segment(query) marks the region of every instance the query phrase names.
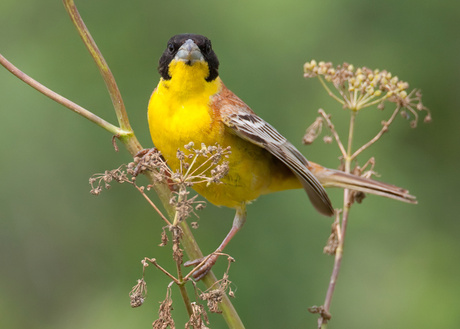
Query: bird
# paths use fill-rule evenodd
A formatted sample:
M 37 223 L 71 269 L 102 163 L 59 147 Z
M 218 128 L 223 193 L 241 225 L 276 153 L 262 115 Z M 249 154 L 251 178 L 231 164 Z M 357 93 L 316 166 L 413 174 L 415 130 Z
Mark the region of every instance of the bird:
M 172 170 L 178 170 L 180 163 L 176 155 L 188 143 L 211 145 L 230 146 L 232 152 L 228 157 L 228 171 L 221 184 L 197 184 L 192 186 L 196 191 L 214 205 L 234 208 L 236 212 L 231 229 L 215 252 L 203 258 L 186 262 L 184 266 L 195 266 L 206 260 L 193 274 L 194 280 L 200 280 L 208 273 L 217 260 L 217 253 L 222 251 L 246 221 L 246 206 L 261 195 L 291 189 L 304 189 L 315 209 L 322 215 L 334 216 L 334 209 L 324 187 L 340 187 L 362 192 L 375 194 L 415 204 L 415 197 L 411 196 L 408 191 L 395 186 L 328 168 L 307 160 L 304 155 L 272 126 L 260 117 L 238 97 L 224 85 L 219 75 L 219 61 L 210 41 L 207 37 L 197 34 L 179 34 L 170 38 L 164 51 L 159 60 L 158 71 L 161 77 L 149 100 L 148 107 L 148 124 L 153 143 Z

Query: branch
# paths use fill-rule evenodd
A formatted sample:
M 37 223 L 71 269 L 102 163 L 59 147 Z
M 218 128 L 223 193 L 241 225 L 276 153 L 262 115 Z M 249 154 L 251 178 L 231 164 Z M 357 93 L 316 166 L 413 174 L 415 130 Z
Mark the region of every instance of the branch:
M 18 78 L 44 95 L 82 116 L 106 130 L 112 134 L 118 137 L 132 135 L 132 132 L 123 130 L 113 125 L 77 104 L 62 96 L 53 91 L 32 78 L 20 70 L 0 54 L 0 64 Z
M 97 65 L 107 87 L 115 110 L 120 127 L 124 130 L 132 131 L 128 118 L 124 103 L 120 92 L 114 78 L 108 65 L 83 21 L 75 5 L 73 0 L 64 0 L 64 5 L 71 19 L 84 43 Z
M 331 317 L 330 308 L 335 289 L 341 266 L 343 255 L 345 235 L 346 231 L 351 203 L 351 191 L 348 189 L 344 189 L 344 207 L 342 217 L 342 222 L 340 227 L 339 222 L 340 213 L 335 214 L 338 218 L 336 219 L 337 223 L 337 234 L 338 244 L 335 253 L 334 264 L 325 300 L 322 309 L 321 315 L 318 319 L 318 329 L 323 329 L 327 328 L 327 323 Z
M 388 128 L 394 120 L 397 114 L 398 112 L 399 114 L 400 107 L 398 104 L 397 106 L 393 113 L 388 121 L 383 121 L 382 124 L 383 126 L 381 130 L 368 142 L 362 146 L 350 156 L 351 160 L 355 159 L 358 155 L 373 144 L 378 140 L 379 140 L 384 133 L 388 131 Z
M 326 84 L 321 76 L 318 75 L 318 77 L 323 87 L 324 87 L 328 94 L 330 96 L 338 102 L 343 105 L 345 105 L 345 104 L 344 100 L 341 99 L 332 92 Z
M 328 125 L 329 130 L 330 130 L 334 137 L 339 147 L 343 157 L 345 158 L 347 154 L 347 153 L 340 139 L 336 130 L 335 131 L 335 127 L 330 119 L 329 115 L 327 115 L 323 109 L 319 109 L 318 112 L 324 119 Z

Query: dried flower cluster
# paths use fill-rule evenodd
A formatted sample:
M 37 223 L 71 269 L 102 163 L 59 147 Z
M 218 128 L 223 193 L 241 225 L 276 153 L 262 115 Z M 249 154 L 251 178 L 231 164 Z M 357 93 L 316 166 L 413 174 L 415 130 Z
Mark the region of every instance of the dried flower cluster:
M 146 297 L 147 291 L 147 287 L 146 283 L 143 278 L 138 280 L 137 284 L 133 287 L 129 294 L 131 302 L 130 303 L 133 308 L 141 306 L 143 304 Z
M 205 324 L 209 324 L 209 320 L 206 312 L 204 306 L 195 302 L 192 302 L 191 304 L 193 312 L 189 320 L 185 325 L 185 329 L 208 329 Z
M 227 292 L 230 297 L 234 297 L 234 293 L 231 289 L 230 284 L 232 283 L 228 279 L 228 273 L 226 272 L 221 280 L 216 282 L 217 288 L 211 289 L 205 290 L 207 291 L 201 293 L 199 297 L 204 301 L 207 301 L 207 305 L 211 313 L 221 313 L 221 310 L 219 309 L 219 305 L 222 301 L 223 297 Z
M 181 183 L 190 186 L 194 184 L 204 183 L 208 186 L 213 183 L 221 183 L 221 179 L 228 173 L 228 161 L 221 161 L 231 153 L 230 147 L 223 148 L 219 145 L 211 146 L 207 146 L 202 143 L 199 149 L 194 149 L 194 143 L 191 142 L 183 147 L 186 151 L 177 150 L 177 158 L 181 161 L 180 169 L 171 175 L 171 179 L 174 183 L 179 184 Z
M 220 184 L 222 178 L 228 173 L 228 161 L 222 160 L 227 158 L 230 153 L 230 147 L 223 148 L 219 145 L 213 146 L 207 146 L 201 143 L 201 148 L 195 149 L 192 142 L 184 146 L 185 151 L 177 150 L 177 157 L 180 161 L 180 168 L 174 172 L 170 171 L 170 182 L 174 185 L 175 189 L 169 203 L 174 206 L 176 210 L 175 224 L 187 218 L 192 214 L 196 215 L 195 210 L 203 209 L 204 205 L 203 201 L 196 201 L 197 195 L 189 197 L 190 192 L 186 189 L 196 184 L 206 184 L 207 187 L 211 184 Z
M 152 172 L 155 182 L 162 183 L 167 181 L 170 176 L 171 171 L 167 165 L 160 152 L 157 149 L 153 148 L 152 149 L 146 150 L 141 151 L 139 155 L 134 158 L 134 161 L 128 164 L 128 173 L 135 178 L 141 173 L 147 171 Z
M 173 280 L 168 286 L 165 300 L 161 303 L 159 311 L 159 317 L 153 324 L 153 329 L 163 329 L 176 327 L 171 313 L 173 300 L 171 294 L 171 288 L 174 283 L 182 287 L 186 281 L 191 281 L 190 277 L 194 270 L 184 277 L 180 273 L 177 278 L 158 264 L 155 258 L 146 258 L 141 261 L 143 268 L 142 278 L 138 280 L 136 285 L 132 289 L 130 293 L 131 307 L 137 307 L 142 305 L 146 297 L 147 289 L 147 285 L 144 279 L 146 268 L 151 264 Z M 202 293 L 194 283 L 193 285 L 195 292 L 195 298 L 207 302 L 208 310 L 214 313 L 221 313 L 219 305 L 222 301 L 225 294 L 234 298 L 234 293 L 231 288 L 231 281 L 227 278 L 231 263 L 235 262 L 231 256 L 227 255 L 228 265 L 222 279 L 219 280 L 211 287 Z M 194 329 L 208 329 L 206 325 L 210 323 L 204 306 L 200 304 L 196 301 L 192 302 L 187 298 L 190 306 L 189 310 L 189 321 L 185 324 L 185 328 Z M 173 231 L 173 243 L 178 246 L 181 232 L 175 232 L 174 229 L 179 227 L 170 226 L 170 230 Z M 179 269 L 183 259 L 175 259 Z
M 171 329 L 175 329 L 175 323 L 172 316 L 171 311 L 173 309 L 172 304 L 173 302 L 171 296 L 171 288 L 172 287 L 168 286 L 165 300 L 160 304 L 159 313 L 159 317 L 158 319 L 154 321 L 152 325 L 153 329 L 165 329 L 169 327 Z
M 105 189 L 109 189 L 111 187 L 110 183 L 114 181 L 120 183 L 129 182 L 127 183 L 132 183 L 132 181 L 128 175 L 125 164 L 119 167 L 119 168 L 111 170 L 107 170 L 103 173 L 98 174 L 94 174 L 89 180 L 91 187 L 90 193 L 94 195 L 99 195 L 102 191 L 102 185 Z
M 372 70 L 366 67 L 356 68 L 351 64 L 345 63 L 334 68 L 332 63 L 328 62 L 311 60 L 304 65 L 304 76 L 309 78 L 314 77 L 318 77 L 325 88 L 332 97 L 338 101 L 346 108 L 356 111 L 377 104 L 380 109 L 383 109 L 385 101 L 396 103 L 399 108 L 408 110 L 413 117 L 411 121 L 411 126 L 415 127 L 418 119 L 418 112 L 422 111 L 426 111 L 425 122 L 431 121 L 431 117 L 429 112 L 422 102 L 422 95 L 420 91 L 415 89 L 409 92 L 409 84 L 385 70 Z M 325 82 L 331 82 L 339 94 L 333 93 Z M 409 118 L 410 116 L 406 111 L 400 111 L 403 115 Z
M 362 166 L 358 165 L 358 156 L 379 140 L 388 131 L 398 114 L 409 120 L 411 127 L 416 128 L 420 112 L 425 112 L 424 122 L 429 123 L 431 119 L 431 115 L 428 109 L 423 105 L 421 91 L 414 89 L 409 91 L 409 84 L 385 70 L 372 70 L 366 67 L 356 68 L 352 65 L 347 63 L 335 67 L 329 62 L 317 62 L 313 60 L 304 64 L 304 76 L 308 78 L 317 77 L 328 94 L 334 99 L 341 104 L 344 109 L 349 109 L 350 119 L 347 140 L 342 140 L 331 119 L 331 115 L 326 113 L 322 108 L 318 110 L 319 115 L 316 119 L 307 129 L 303 140 L 303 144 L 312 144 L 321 134 L 324 128 L 328 129 L 329 134 L 322 139 L 326 143 L 336 142 L 340 150 L 340 156 L 341 164 L 338 170 L 368 179 L 376 174 L 374 170 L 375 160 L 373 156 Z M 330 307 L 342 261 L 346 229 L 349 218 L 349 210 L 352 204 L 361 202 L 365 198 L 365 193 L 361 191 L 352 191 L 345 187 L 343 208 L 336 211 L 336 217 L 331 229 L 331 233 L 323 252 L 334 256 L 334 266 L 325 299 L 323 305 L 309 308 L 310 313 L 319 314 L 318 323 L 318 328 L 326 328 L 328 322 L 331 318 Z M 356 126 L 355 116 L 362 109 L 374 106 L 382 111 L 387 103 L 393 103 L 394 109 L 387 120 L 381 121 L 382 127 L 370 140 L 357 148 L 353 145 Z M 388 185 L 403 199 L 396 199 L 411 203 L 416 203 L 415 197 L 411 196 L 407 190 Z M 330 88 L 331 84 L 335 88 Z
M 173 240 L 172 238 L 173 246 L 172 245 L 173 254 L 173 258 L 175 262 L 179 265 L 183 263 L 183 251 L 180 246 L 181 239 L 183 235 L 183 233 L 180 227 L 176 225 L 172 225 L 171 227 L 170 225 L 170 230 L 172 233 Z
M 189 197 L 190 192 L 187 188 L 197 184 L 220 184 L 222 178 L 228 173 L 228 161 L 224 161 L 230 153 L 230 147 L 223 148 L 219 145 L 209 146 L 202 144 L 199 149 L 195 149 L 193 142 L 184 146 L 184 151 L 180 150 L 177 151 L 177 157 L 180 161 L 180 168 L 175 171 L 170 169 L 158 150 L 152 149 L 145 152 L 142 156 L 136 157 L 133 162 L 113 170 L 107 170 L 103 173 L 95 174 L 89 179 L 92 194 L 98 195 L 102 192 L 102 188 L 109 189 L 113 181 L 120 183 L 128 183 L 137 187 L 136 182 L 136 178 L 140 173 L 148 171 L 152 173 L 154 180 L 159 183 L 166 182 L 171 186 L 173 193 L 169 203 L 174 206 L 176 210 L 175 224 L 187 218 L 192 214 L 196 215 L 195 210 L 202 210 L 205 206 L 204 201 L 196 201 L 197 195 Z M 138 187 L 142 194 L 144 191 L 144 187 Z M 192 227 L 197 227 L 196 223 Z M 151 186 L 147 186 L 147 191 L 150 187 Z
M 208 146 L 202 144 L 200 148 L 194 148 L 194 143 L 188 143 L 183 150 L 177 150 L 177 157 L 179 161 L 179 169 L 174 171 L 170 169 L 158 150 L 154 149 L 142 151 L 132 162 L 113 170 L 108 170 L 103 173 L 94 175 L 89 179 L 92 194 L 99 195 L 103 188 L 109 189 L 111 182 L 128 183 L 136 187 L 168 224 L 162 230 L 160 247 L 167 245 L 169 239 L 167 232 L 169 231 L 172 237 L 172 243 L 173 259 L 177 265 L 178 273 L 177 278 L 160 266 L 154 258 L 146 258 L 142 261 L 143 267 L 143 275 L 129 293 L 132 308 L 143 305 L 147 292 L 147 285 L 144 279 L 145 269 L 151 263 L 180 286 L 189 280 L 193 270 L 185 278 L 181 272 L 183 253 L 181 246 L 182 230 L 178 224 L 193 214 L 196 215 L 195 211 L 203 209 L 206 204 L 202 201 L 197 201 L 197 195 L 191 196 L 188 188 L 196 184 L 220 184 L 222 178 L 228 173 L 228 161 L 224 161 L 230 153 L 230 147 L 224 148 L 218 145 Z M 144 172 L 151 172 L 155 183 L 166 183 L 171 186 L 172 195 L 169 202 L 175 209 L 175 217 L 172 223 L 165 218 L 145 193 L 145 187 L 137 185 L 137 176 Z M 223 279 L 217 282 L 219 287 L 202 293 L 196 297 L 206 301 L 211 312 L 220 312 L 218 304 L 222 301 L 223 295 L 228 291 L 229 295 L 233 295 L 228 278 L 228 268 Z M 171 283 L 168 288 L 165 300 L 160 304 L 159 317 L 153 324 L 154 329 L 174 328 L 175 324 L 171 314 L 172 307 L 171 288 Z M 204 307 L 196 302 L 190 302 L 190 318 L 184 327 L 196 329 L 206 329 L 209 322 Z M 192 223 L 192 227 L 197 227 L 197 223 Z M 229 256 L 229 263 L 234 260 Z M 146 190 L 150 190 L 150 184 Z

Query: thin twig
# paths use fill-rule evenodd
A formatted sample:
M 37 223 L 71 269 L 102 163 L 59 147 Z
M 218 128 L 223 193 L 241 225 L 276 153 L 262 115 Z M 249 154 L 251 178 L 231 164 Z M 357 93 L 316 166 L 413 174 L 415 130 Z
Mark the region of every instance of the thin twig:
M 345 168 L 345 172 L 350 173 L 351 171 L 351 164 L 352 156 L 351 158 L 353 140 L 354 136 L 354 130 L 357 112 L 358 111 L 351 111 L 351 115 L 349 129 L 348 142 L 346 156 Z
M 330 307 L 335 289 L 337 280 L 340 272 L 343 255 L 346 231 L 348 220 L 349 212 L 352 202 L 352 193 L 347 187 L 344 191 L 344 201 L 341 225 L 337 227 L 338 244 L 335 252 L 334 265 L 324 303 L 322 316 L 318 320 L 318 328 L 324 329 L 327 328 L 327 323 L 330 318 Z M 351 157 L 354 132 L 355 128 L 356 111 L 351 111 L 347 148 L 344 158 L 345 160 L 345 173 L 351 173 L 351 167 L 352 157 Z
M 360 108 L 365 108 L 370 106 L 375 105 L 379 103 L 381 103 L 386 99 L 389 97 L 387 92 L 387 94 L 383 94 L 385 95 L 381 97 L 376 99 L 371 102 L 366 103 L 365 105 Z
M 349 212 L 351 204 L 351 198 L 350 200 L 351 192 L 349 189 L 344 189 L 344 207 L 342 217 L 342 221 L 341 226 L 337 224 L 337 229 L 338 245 L 335 252 L 334 264 L 325 300 L 323 306 L 323 310 L 324 314 L 329 316 L 329 318 L 322 316 L 318 318 L 318 328 L 326 329 L 327 323 L 330 318 L 330 308 L 338 277 L 340 272 L 343 255 L 344 246 L 346 230 L 348 221 Z
M 193 313 L 193 310 L 190 298 L 188 295 L 187 289 L 186 288 L 184 284 L 179 284 L 178 286 L 183 300 L 189 317 L 191 317 Z
M 44 95 L 58 103 L 66 107 L 76 113 L 84 117 L 116 136 L 126 136 L 132 134 L 132 132 L 123 130 L 115 126 L 77 104 L 62 96 L 53 91 L 32 78 L 20 70 L 3 56 L 0 53 L 0 64 L 3 66 L 15 76 Z
M 346 157 L 346 151 L 340 139 L 336 130 L 335 131 L 335 127 L 330 119 L 330 118 L 325 112 L 323 109 L 319 109 L 318 112 L 324 119 L 327 123 L 329 129 L 333 135 L 339 147 L 343 157 Z
M 178 285 L 178 286 L 188 314 L 189 318 L 192 316 L 193 312 L 191 301 L 186 288 L 184 284 L 188 281 L 187 280 L 183 278 L 181 266 L 182 260 L 182 256 L 180 260 L 176 260 L 176 266 L 178 281 L 182 283 Z
M 344 105 L 345 103 L 345 102 L 332 92 L 323 80 L 323 78 L 322 77 L 318 75 L 318 77 L 322 85 L 325 89 L 329 95 L 330 96 L 340 103 L 340 104 Z
M 109 92 L 120 126 L 123 130 L 132 131 L 128 118 L 124 103 L 121 94 L 109 67 L 103 56 L 82 19 L 75 5 L 73 0 L 64 0 L 64 5 L 82 40 L 96 63 L 99 70 L 109 91 Z
M 155 258 L 149 259 L 150 258 L 145 258 L 145 260 L 149 262 L 155 266 L 161 271 L 174 281 L 177 285 L 180 285 L 181 283 L 179 280 L 172 275 L 166 270 L 157 263 Z
M 355 159 L 358 155 L 373 144 L 378 140 L 379 140 L 384 133 L 388 131 L 388 128 L 394 120 L 396 116 L 399 112 L 400 111 L 400 107 L 398 104 L 396 108 L 394 111 L 388 121 L 383 121 L 383 126 L 379 132 L 372 139 L 362 146 L 357 150 L 350 156 L 351 160 Z
M 133 183 L 133 184 L 136 188 L 143 196 L 147 201 L 154 209 L 166 223 L 168 226 L 172 226 L 170 222 L 163 214 L 153 202 L 146 194 L 144 191 L 144 189 L 138 186 L 136 185 L 138 184 Z

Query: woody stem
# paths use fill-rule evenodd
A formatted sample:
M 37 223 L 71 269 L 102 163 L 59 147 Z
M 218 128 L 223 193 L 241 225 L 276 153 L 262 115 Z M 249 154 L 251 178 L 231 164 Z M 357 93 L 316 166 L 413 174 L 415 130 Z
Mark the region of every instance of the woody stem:
M 343 254 L 346 230 L 347 226 L 351 202 L 351 191 L 348 189 L 344 189 L 344 200 L 342 218 L 340 229 L 337 233 L 338 243 L 335 253 L 334 264 L 325 300 L 323 306 L 323 312 L 318 320 L 318 328 L 324 329 L 327 328 L 327 323 L 330 318 L 330 308 L 336 284 L 340 271 Z M 351 173 L 352 151 L 353 137 L 354 133 L 355 121 L 357 112 L 352 110 L 350 120 L 348 141 L 345 162 L 345 173 Z

